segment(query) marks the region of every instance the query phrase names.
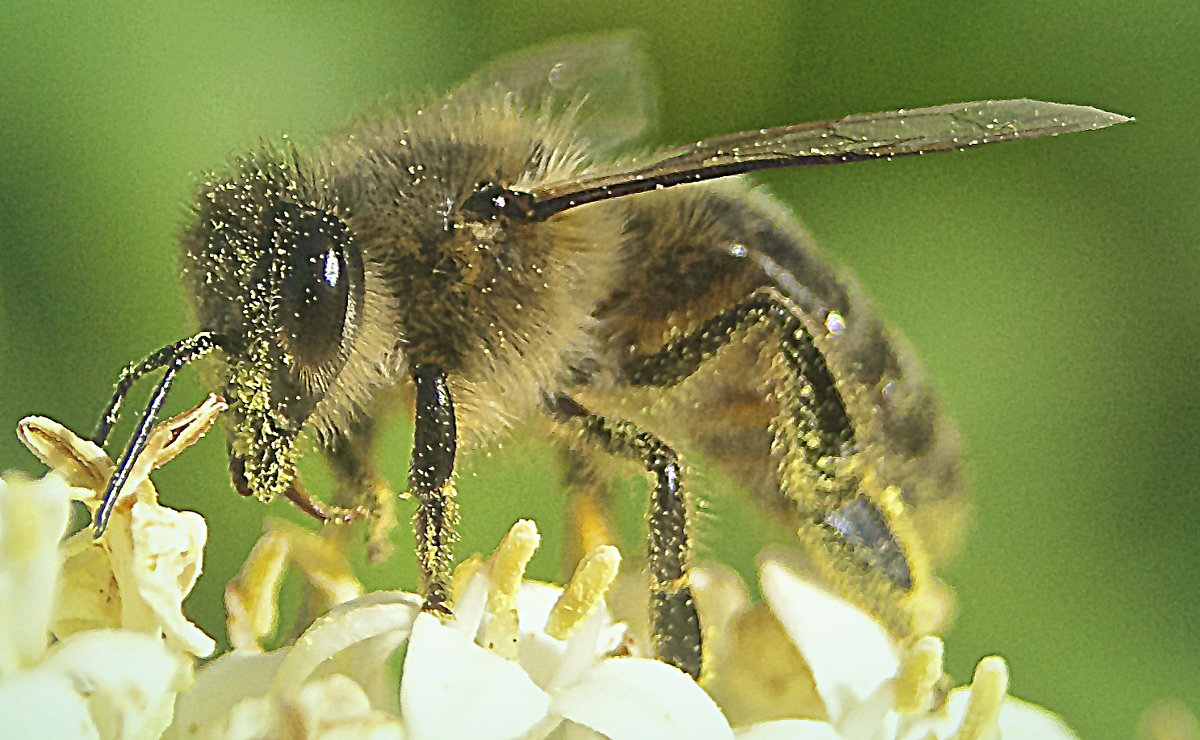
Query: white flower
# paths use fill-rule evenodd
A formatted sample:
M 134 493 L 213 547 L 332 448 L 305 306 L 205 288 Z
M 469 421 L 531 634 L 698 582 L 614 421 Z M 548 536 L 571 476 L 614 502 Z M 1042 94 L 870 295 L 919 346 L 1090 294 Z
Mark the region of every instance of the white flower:
M 295 643 L 268 654 L 252 650 L 233 650 L 198 671 L 194 687 L 177 700 L 174 722 L 163 737 L 174 738 L 347 737 L 406 738 L 397 711 L 395 677 L 385 664 L 389 656 L 406 641 L 422 601 L 414 595 L 396 592 L 375 592 L 335 608 L 315 622 Z
M 623 626 L 612 623 L 602 600 L 619 564 L 615 548 L 601 547 L 584 559 L 565 589 L 523 581 L 525 566 L 539 544 L 532 522 L 518 522 L 488 561 L 469 559 L 455 573 L 454 617 L 447 620 L 422 612 L 420 596 L 396 592 L 376 592 L 336 606 L 310 626 L 294 644 L 266 654 L 257 649 L 264 614 L 274 610 L 260 601 L 243 599 L 237 625 L 260 625 L 242 638 L 244 645 L 198 671 L 194 688 L 180 697 L 168 738 L 319 737 L 335 730 L 357 736 L 423 738 L 671 738 L 732 738 L 730 727 L 712 700 L 685 674 L 656 660 L 627 657 Z M 261 556 L 238 577 L 238 593 L 262 571 L 266 582 L 276 582 L 283 551 L 316 552 L 316 543 L 297 542 L 261 549 Z M 398 693 L 388 657 L 407 643 Z M 318 573 L 337 573 L 334 562 L 316 559 Z
M 156 739 L 170 722 L 176 694 L 191 681 L 191 656 L 210 653 L 214 642 L 182 615 L 182 602 L 199 574 L 206 529 L 201 516 L 160 507 L 147 475 L 201 437 L 225 405 L 211 396 L 205 403 L 155 427 L 145 451 L 139 456 L 104 536 L 96 540 L 89 528 L 63 542 L 71 500 L 82 502 L 94 509 L 115 466 L 101 449 L 50 420 L 34 416 L 21 421 L 17 435 L 53 471 L 39 482 L 29 482 L 8 477 L 0 485 L 0 734 L 16 737 Z
M 414 625 L 401 682 L 401 708 L 412 738 L 472 737 L 481 738 L 607 737 L 616 740 L 642 738 L 732 738 L 727 722 L 711 699 L 684 673 L 657 660 L 616 656 L 623 651 L 623 626 L 613 624 L 601 599 L 616 573 L 619 558 L 614 547 L 600 547 L 581 562 L 565 591 L 533 582 L 518 586 L 525 566 L 539 539 L 532 522 L 518 522 L 490 562 L 474 572 L 456 604 L 455 620 L 445 623 L 430 614 L 420 614 Z
M 169 721 L 175 692 L 187 683 L 189 665 L 181 656 L 167 648 L 159 637 L 139 632 L 103 629 L 76 633 L 48 647 L 50 622 L 59 581 L 60 557 L 58 547 L 66 526 L 69 502 L 81 494 L 53 473 L 37 483 L 9 478 L 0 480 L 0 722 L 0 734 L 11 737 L 66 738 L 156 738 Z
M 970 685 L 943 693 L 942 641 L 932 636 L 902 647 L 869 615 L 792 572 L 778 559 L 765 559 L 760 574 L 765 603 L 751 606 L 739 578 L 711 568 L 695 568 L 691 577 L 710 651 L 701 685 L 670 665 L 638 655 L 649 639 L 635 640 L 609 613 L 605 599 L 644 615 L 645 587 L 621 599 L 609 593 L 620 559 L 614 547 L 599 547 L 583 559 L 565 588 L 522 580 L 540 540 L 533 522 L 519 521 L 488 560 L 468 559 L 453 574 L 453 618 L 423 613 L 421 596 L 399 592 L 362 593 L 338 538 L 328 538 L 291 525 L 272 523 L 225 592 L 232 651 L 192 674 L 193 660 L 210 652 L 214 642 L 183 615 L 182 602 L 200 573 L 206 529 L 201 516 L 161 507 L 147 475 L 203 435 L 225 404 L 215 397 L 156 427 L 114 509 L 108 531 L 98 539 L 87 529 L 60 543 L 72 499 L 94 510 L 114 466 L 102 450 L 50 420 L 32 417 L 21 422 L 19 436 L 55 473 L 39 482 L 0 479 L 0 736 L 107 738 L 324 738 L 536 740 L 543 738 L 738 738 L 742 740 L 933 740 L 1074 739 L 1056 716 L 1008 696 L 1008 666 L 997 656 L 981 660 Z M 265 654 L 259 644 L 276 630 L 278 586 L 288 565 L 297 566 L 310 584 L 310 608 L 330 608 L 293 643 Z
M 801 577 L 777 560 L 767 559 L 759 569 L 763 594 L 778 627 L 764 626 L 762 613 L 746 612 L 762 643 L 739 658 L 754 663 L 762 655 L 768 663 L 763 682 L 785 674 L 799 684 L 809 683 L 817 699 L 785 681 L 732 688 L 721 683 L 713 687 L 724 708 L 736 717 L 761 713 L 737 731 L 738 740 L 966 740 L 1033 738 L 1040 740 L 1072 740 L 1076 738 L 1058 717 L 1040 708 L 1007 696 L 1008 670 L 1002 658 L 991 656 L 980 661 L 971 684 L 950 691 L 943 703 L 936 700 L 942 679 L 942 642 L 933 636 L 920 639 L 909 651 L 902 650 L 876 621 L 855 607 Z M 778 695 L 767 698 L 774 714 L 761 716 L 762 707 L 746 696 L 775 689 Z M 780 695 L 803 697 L 794 707 L 779 701 Z M 744 627 L 732 620 L 733 639 L 743 639 Z M 781 630 L 794 651 L 772 639 Z M 736 660 L 738 656 L 724 655 L 725 660 Z

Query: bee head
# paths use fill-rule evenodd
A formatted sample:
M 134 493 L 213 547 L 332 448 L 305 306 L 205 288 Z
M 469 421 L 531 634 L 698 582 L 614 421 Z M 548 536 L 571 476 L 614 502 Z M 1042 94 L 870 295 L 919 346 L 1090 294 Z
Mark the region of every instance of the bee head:
M 337 381 L 354 349 L 362 324 L 364 293 L 363 257 L 337 203 L 321 180 L 305 179 L 293 161 L 264 156 L 240 161 L 232 176 L 212 177 L 202 187 L 195 220 L 185 233 L 185 281 L 201 326 L 220 337 L 225 358 L 220 377 L 230 409 L 230 459 L 235 487 L 265 499 L 286 491 L 294 476 L 295 440 Z

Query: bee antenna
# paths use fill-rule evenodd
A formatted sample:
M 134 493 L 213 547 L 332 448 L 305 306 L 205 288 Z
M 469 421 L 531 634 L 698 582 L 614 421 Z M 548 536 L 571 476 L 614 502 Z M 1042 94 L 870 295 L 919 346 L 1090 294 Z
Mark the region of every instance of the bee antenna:
M 104 532 L 120 492 L 131 472 L 134 462 L 145 448 L 176 372 L 185 365 L 221 346 L 221 339 L 209 331 L 202 331 L 159 349 L 140 362 L 129 365 L 121 374 L 112 397 L 93 434 L 92 442 L 102 447 L 119 414 L 120 407 L 127 393 L 136 380 L 148 373 L 163 367 L 167 369 L 153 392 L 136 430 L 126 447 L 106 487 L 101 503 L 96 512 L 93 525 L 93 536 L 98 537 Z

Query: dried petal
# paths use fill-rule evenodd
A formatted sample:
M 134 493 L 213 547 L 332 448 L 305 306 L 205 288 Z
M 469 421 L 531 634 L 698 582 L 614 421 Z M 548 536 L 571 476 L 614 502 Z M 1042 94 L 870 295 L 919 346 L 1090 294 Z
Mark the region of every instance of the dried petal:
M 112 569 L 110 557 L 106 548 L 96 546 L 90 530 L 86 529 L 68 539 L 62 546 L 63 560 L 60 591 L 50 630 L 58 640 L 85 630 L 121 627 L 122 607 L 120 591 Z
M 182 612 L 182 604 L 199 577 L 207 533 L 204 518 L 193 512 L 181 512 L 138 501 L 132 508 L 132 569 L 138 596 L 155 615 L 155 620 L 170 645 L 197 656 L 209 656 L 215 647 L 214 641 L 188 620 Z
M 184 450 L 199 441 L 212 426 L 220 413 L 227 409 L 227 404 L 222 397 L 210 393 L 200 404 L 155 426 L 147 442 L 145 455 L 153 460 L 153 469 L 157 469 L 176 457 Z
M 72 486 L 92 491 L 102 491 L 115 466 L 104 451 L 92 442 L 82 439 L 58 422 L 39 416 L 30 416 L 19 421 L 17 429 L 18 438 L 39 460 L 58 473 Z
M 202 437 L 225 406 L 224 400 L 211 395 L 199 405 L 156 426 L 143 453 L 134 462 L 133 471 L 123 491 L 135 491 L 137 496 L 121 495 L 103 538 L 94 539 L 82 531 L 63 545 L 64 564 L 68 571 L 53 624 L 58 638 L 101 627 L 121 627 L 163 635 L 170 645 L 198 656 L 210 654 L 216 643 L 182 615 L 182 603 L 200 575 L 207 528 L 201 515 L 160 507 L 148 474 Z M 70 481 L 86 488 L 71 495 L 95 511 L 114 466 L 102 449 L 55 422 L 39 417 L 30 417 L 19 423 L 18 436 L 37 456 Z

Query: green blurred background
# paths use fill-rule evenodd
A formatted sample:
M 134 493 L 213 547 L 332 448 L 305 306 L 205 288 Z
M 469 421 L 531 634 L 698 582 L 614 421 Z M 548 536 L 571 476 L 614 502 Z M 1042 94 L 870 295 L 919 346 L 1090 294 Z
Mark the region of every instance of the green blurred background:
M 364 109 L 448 87 L 490 58 L 558 36 L 627 28 L 644 30 L 661 92 L 656 144 L 851 113 L 992 97 L 1029 96 L 1101 106 L 1138 117 L 1138 123 L 1103 132 L 902 161 L 771 174 L 763 179 L 797 207 L 831 258 L 855 271 L 882 313 L 910 337 L 964 434 L 974 474 L 974 527 L 964 554 L 944 575 L 959 590 L 961 613 L 948 640 L 948 665 L 960 681 L 985 653 L 1002 653 L 1012 664 L 1014 693 L 1056 708 L 1087 738 L 1130 737 L 1140 711 L 1167 695 L 1200 709 L 1198 478 L 1200 275 L 1195 77 L 1200 66 L 1200 4 L 1046 1 L 890 7 L 861 2 L 609 3 L 462 3 L 444 12 L 413 2 L 143 4 L 7 1 L 0 14 L 0 427 L 37 412 L 89 432 L 120 366 L 190 331 L 177 282 L 176 238 L 195 177 L 242 149 L 285 131 L 309 142 Z M 211 524 L 208 568 L 190 604 L 208 631 L 220 631 L 220 591 L 260 531 L 262 516 L 289 514 L 282 501 L 266 508 L 234 496 L 227 483 L 222 441 L 214 436 L 156 477 L 167 503 L 206 512 Z M 462 554 L 490 548 L 517 516 L 535 516 L 547 537 L 534 574 L 557 574 L 559 491 L 545 469 L 554 457 L 536 444 L 515 444 L 471 462 L 460 486 L 465 519 Z M 709 548 L 746 572 L 755 543 L 753 520 L 740 515 L 738 502 L 720 498 Z M 375 585 L 413 584 L 412 558 L 404 537 L 399 557 L 369 578 Z M 406 430 L 397 427 L 386 442 L 385 470 L 399 483 L 407 464 Z M 39 468 L 8 433 L 0 437 L 0 467 Z M 198 380 L 186 372 L 169 404 L 175 412 L 202 397 Z

